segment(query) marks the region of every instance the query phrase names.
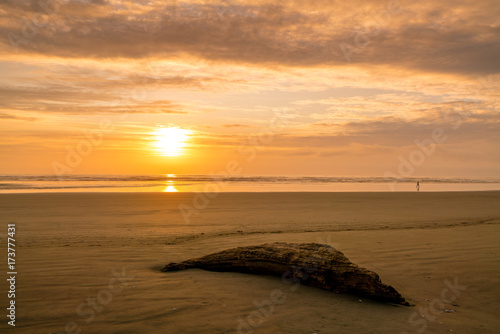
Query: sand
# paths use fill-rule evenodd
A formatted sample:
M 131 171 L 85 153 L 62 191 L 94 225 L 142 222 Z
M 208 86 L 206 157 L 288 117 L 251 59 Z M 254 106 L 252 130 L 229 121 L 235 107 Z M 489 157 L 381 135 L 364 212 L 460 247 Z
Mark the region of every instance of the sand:
M 466 192 L 422 193 L 220 193 L 186 222 L 178 208 L 179 204 L 193 206 L 194 193 L 138 193 L 0 194 L 0 210 L 5 229 L 0 235 L 4 255 L 7 223 L 16 223 L 17 258 L 16 327 L 13 332 L 26 333 L 351 333 L 500 333 L 500 192 Z M 233 273 L 218 273 L 194 270 L 166 274 L 159 271 L 167 262 L 178 261 L 241 245 L 250 245 L 273 241 L 326 243 L 339 249 L 353 262 L 378 273 L 384 281 L 394 287 L 416 307 L 397 307 L 308 287 L 287 285 L 277 278 Z M 0 331 L 13 330 L 3 315 Z M 1 302 L 7 307 L 7 295 L 3 292 Z M 2 291 L 8 291 L 6 280 L 2 279 Z

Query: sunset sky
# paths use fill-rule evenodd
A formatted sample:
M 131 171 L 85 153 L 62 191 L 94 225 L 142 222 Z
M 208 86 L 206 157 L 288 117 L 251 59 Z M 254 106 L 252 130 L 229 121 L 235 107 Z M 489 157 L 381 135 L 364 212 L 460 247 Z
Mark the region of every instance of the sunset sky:
M 400 175 L 402 160 L 412 165 L 411 176 L 500 177 L 500 119 L 498 98 L 500 93 L 500 2 L 494 0 L 398 1 L 374 0 L 328 1 L 262 0 L 182 1 L 46 0 L 36 1 L 2 0 L 0 7 L 0 132 L 0 173 L 43 174 L 63 173 L 80 174 L 212 174 L 225 169 L 229 161 L 238 161 L 243 174 L 278 175 L 338 175 L 369 176 Z M 417 144 L 424 142 L 424 153 Z

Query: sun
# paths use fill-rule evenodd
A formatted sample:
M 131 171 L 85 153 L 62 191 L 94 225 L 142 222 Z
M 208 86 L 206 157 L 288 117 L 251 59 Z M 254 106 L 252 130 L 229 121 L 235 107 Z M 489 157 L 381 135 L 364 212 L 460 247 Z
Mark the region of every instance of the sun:
M 189 138 L 191 131 L 183 129 L 176 127 L 170 127 L 166 128 L 161 128 L 156 131 L 155 134 L 156 143 L 154 145 L 161 155 L 173 157 L 180 156 L 183 152 Z

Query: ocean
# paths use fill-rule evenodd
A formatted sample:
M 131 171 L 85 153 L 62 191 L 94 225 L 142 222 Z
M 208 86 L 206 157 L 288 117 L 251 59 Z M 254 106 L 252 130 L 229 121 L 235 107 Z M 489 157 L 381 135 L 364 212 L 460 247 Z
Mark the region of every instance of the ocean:
M 62 192 L 206 192 L 210 193 L 227 192 L 356 192 L 365 192 L 416 191 L 416 182 L 420 183 L 420 191 L 475 191 L 500 190 L 500 179 L 486 178 L 419 178 L 415 177 L 403 178 L 371 177 L 304 176 L 223 176 L 163 174 L 159 175 L 67 175 L 60 177 L 53 175 L 0 175 L 0 193 Z

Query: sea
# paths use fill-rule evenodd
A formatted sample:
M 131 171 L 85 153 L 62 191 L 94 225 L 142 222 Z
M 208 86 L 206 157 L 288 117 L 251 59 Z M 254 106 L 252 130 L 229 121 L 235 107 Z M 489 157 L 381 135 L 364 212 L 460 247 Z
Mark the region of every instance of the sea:
M 158 174 L 160 175 L 66 175 L 62 176 L 50 175 L 0 175 L 0 193 L 29 193 L 52 192 L 204 192 L 208 193 L 229 192 L 390 192 L 394 191 L 403 192 L 470 191 L 489 191 L 500 190 L 500 179 L 490 178 L 454 178 L 410 177 L 406 178 L 386 177 L 351 177 L 329 176 L 240 176 L 200 175 Z

